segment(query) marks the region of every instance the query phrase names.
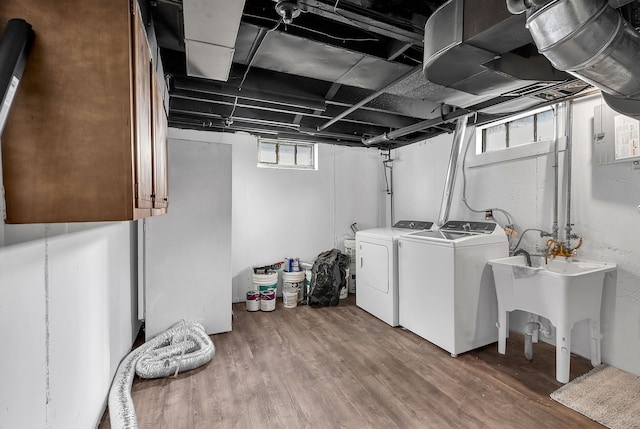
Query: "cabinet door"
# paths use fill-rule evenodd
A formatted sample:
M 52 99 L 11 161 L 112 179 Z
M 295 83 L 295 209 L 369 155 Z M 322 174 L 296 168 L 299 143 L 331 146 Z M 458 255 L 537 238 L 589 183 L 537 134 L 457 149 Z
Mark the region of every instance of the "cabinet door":
M 151 127 L 152 127 L 151 106 L 152 99 L 151 94 L 152 89 L 151 80 L 152 62 L 144 27 L 137 1 L 132 26 L 133 38 L 134 94 L 135 146 L 136 208 L 140 209 L 153 208 L 153 179 L 152 164 L 153 160 L 152 153 L 153 147 Z
M 153 114 L 153 165 L 154 169 L 153 180 L 154 199 L 153 204 L 154 208 L 161 209 L 168 207 L 167 159 L 167 117 L 165 113 L 161 88 L 154 72 L 151 74 L 153 102 L 152 104 Z

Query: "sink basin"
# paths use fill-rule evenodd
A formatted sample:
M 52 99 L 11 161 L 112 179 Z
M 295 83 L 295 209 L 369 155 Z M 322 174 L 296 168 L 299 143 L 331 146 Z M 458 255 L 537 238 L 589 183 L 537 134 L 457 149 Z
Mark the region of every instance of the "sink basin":
M 590 319 L 591 343 L 591 361 L 594 366 L 601 364 L 600 347 L 600 311 L 605 272 L 616 270 L 616 265 L 612 263 L 560 258 L 550 260 L 548 264 L 536 267 L 527 267 L 523 255 L 491 260 L 487 261 L 493 268 L 498 304 L 499 353 L 504 354 L 508 329 L 508 312 L 515 310 L 522 310 L 545 317 L 556 327 L 556 379 L 566 384 L 569 380 L 571 331 L 575 323 L 584 319 Z

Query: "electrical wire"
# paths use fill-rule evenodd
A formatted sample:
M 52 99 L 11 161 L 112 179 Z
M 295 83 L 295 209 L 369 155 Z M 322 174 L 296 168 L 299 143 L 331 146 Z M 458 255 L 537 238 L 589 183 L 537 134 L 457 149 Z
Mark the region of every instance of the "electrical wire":
M 244 83 L 251 67 L 254 61 L 257 56 L 257 53 L 262 45 L 262 42 L 267 35 L 271 32 L 275 31 L 280 25 L 283 21 L 281 18 L 274 27 L 268 30 L 267 31 L 264 36 L 253 55 L 249 63 L 241 81 L 238 90 L 241 91 Z
M 287 25 L 287 27 L 292 27 L 300 29 L 306 31 L 319 34 L 332 39 L 336 40 L 340 40 L 358 42 L 362 42 L 371 41 L 378 42 L 381 40 L 378 38 L 347 38 L 336 36 L 317 30 L 302 26 L 297 24 L 292 23 Z M 245 16 L 253 18 L 261 19 L 273 22 L 279 21 L 278 20 L 271 18 L 250 14 L 242 14 Z
M 500 208 L 489 208 L 480 210 L 472 208 L 468 203 L 466 196 L 466 172 L 465 170 L 467 153 L 469 148 L 471 145 L 471 138 L 469 137 L 465 148 L 463 156 L 461 170 L 462 168 L 463 181 L 462 200 L 467 209 L 475 213 L 484 213 L 488 211 L 498 212 L 505 216 L 507 221 L 507 225 L 513 225 L 512 218 L 508 211 Z M 471 136 L 471 133 L 468 135 Z

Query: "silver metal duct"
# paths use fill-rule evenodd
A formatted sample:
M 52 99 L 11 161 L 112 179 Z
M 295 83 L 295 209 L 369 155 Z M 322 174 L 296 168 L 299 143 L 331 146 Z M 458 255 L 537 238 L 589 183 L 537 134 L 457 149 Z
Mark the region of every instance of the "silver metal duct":
M 473 134 L 473 129 L 468 130 L 468 120 L 471 115 L 466 115 L 457 119 L 456 128 L 454 133 L 453 140 L 448 167 L 446 180 L 437 225 L 440 227 L 448 221 L 452 200 L 456 176 L 458 168 L 458 159 L 467 136 Z
M 604 100 L 613 100 L 610 104 L 613 109 L 630 116 L 640 115 L 640 33 L 630 26 L 616 10 L 610 7 L 607 0 L 553 0 L 541 7 L 527 9 L 528 16 L 526 24 L 540 53 L 544 55 L 557 69 L 567 72 L 599 88 L 608 95 Z
M 108 402 L 111 427 L 117 429 L 137 429 L 138 425 L 131 393 L 133 379 L 140 365 L 139 376 L 149 378 L 166 376 L 196 368 L 210 361 L 215 351 L 214 345 L 206 334 L 204 328 L 198 322 L 184 323 L 177 324 L 135 349 L 125 357 L 119 366 L 110 389 Z

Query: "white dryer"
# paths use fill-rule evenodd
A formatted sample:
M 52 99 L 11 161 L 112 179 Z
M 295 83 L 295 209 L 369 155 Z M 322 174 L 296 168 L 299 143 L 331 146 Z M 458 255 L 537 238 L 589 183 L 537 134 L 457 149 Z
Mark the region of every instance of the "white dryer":
M 388 324 L 395 327 L 399 325 L 398 310 L 398 298 L 397 241 L 399 237 L 420 230 L 429 230 L 432 226 L 433 222 L 403 220 L 398 222 L 391 228 L 380 228 L 358 231 L 356 233 L 356 277 L 357 281 L 356 298 L 356 305 Z
M 508 242 L 505 232 L 493 222 L 449 221 L 438 230 L 417 232 L 399 237 L 398 243 L 399 277 L 399 323 L 405 328 L 449 352 L 453 356 L 497 341 L 497 301 L 492 272 L 487 260 L 508 256 Z

